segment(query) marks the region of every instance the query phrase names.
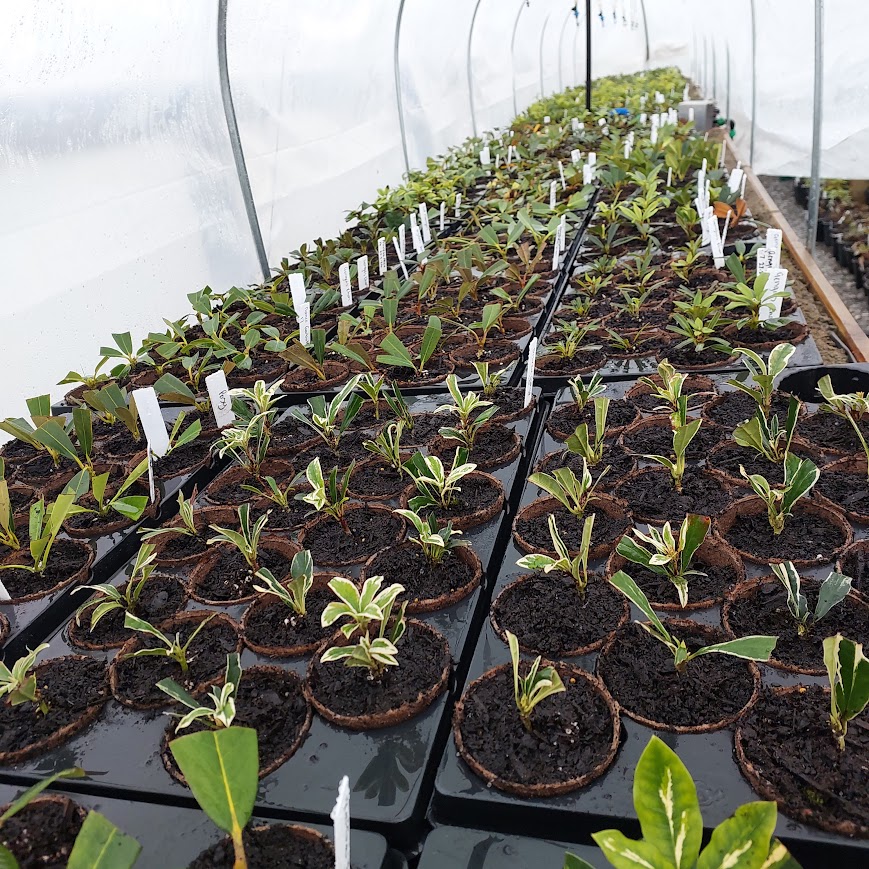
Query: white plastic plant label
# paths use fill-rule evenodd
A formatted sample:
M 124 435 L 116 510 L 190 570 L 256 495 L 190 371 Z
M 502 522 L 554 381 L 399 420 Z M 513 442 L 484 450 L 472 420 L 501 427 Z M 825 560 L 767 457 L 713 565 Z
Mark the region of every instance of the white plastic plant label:
M 596 165 L 596 152 L 590 152 L 588 156 L 588 164 L 593 167 Z
M 11 597 L 7 590 L 0 580 L 0 602 L 5 602 L 11 600 Z
M 549 124 L 551 123 L 551 119 L 548 115 L 544 117 L 544 124 Z
M 524 408 L 530 404 L 533 394 L 534 382 L 534 375 L 538 343 L 538 339 L 535 337 L 530 340 L 528 351 L 528 358 L 526 371 L 526 375 L 524 399 Z
M 559 239 L 562 252 L 566 250 L 566 214 L 562 214 L 557 233 Z
M 500 152 L 497 152 L 495 156 L 495 168 L 498 169 L 500 168 Z
M 553 180 L 550 184 L 549 197 L 549 205 L 550 209 L 554 209 L 556 207 L 557 197 L 557 182 Z
M 353 301 L 352 294 L 352 289 L 350 275 L 350 264 L 345 262 L 340 265 L 338 271 L 341 296 L 342 306 L 347 307 L 351 305 Z
M 672 167 L 668 167 L 668 173 L 667 177 L 666 186 L 668 189 L 672 184 Z
M 369 266 L 369 255 L 363 255 L 356 259 L 357 269 L 357 278 L 360 291 L 363 291 L 368 289 L 370 285 Z
M 689 86 L 685 85 L 683 92 L 683 101 L 688 101 L 689 97 Z
M 399 258 L 402 262 L 405 260 L 406 248 L 406 225 L 402 223 L 398 229 L 398 249 L 397 249 Z
M 657 125 L 653 125 L 650 130 L 650 141 L 652 145 L 657 144 L 658 138 L 658 129 Z
M 710 244 L 711 237 L 709 227 L 709 213 L 713 209 L 701 207 L 699 209 L 699 213 L 701 221 L 701 228 L 702 232 L 701 245 L 705 247 Z
M 439 217 L 439 232 L 442 233 L 445 231 L 445 222 L 446 202 L 442 201 L 440 204 Z
M 583 182 L 584 186 L 592 184 L 593 180 L 593 168 L 588 163 L 584 163 L 582 168 L 583 170 Z
M 378 265 L 379 273 L 382 277 L 387 270 L 387 250 L 385 237 L 380 237 L 378 240 Z
M 460 211 L 462 199 L 462 194 L 457 192 L 455 202 L 455 210 L 454 214 L 456 219 L 458 219 L 460 215 Z
M 222 429 L 232 424 L 235 420 L 236 416 L 232 408 L 232 402 L 225 374 L 221 368 L 204 378 L 210 400 L 211 406 L 218 428 Z
M 624 143 L 623 150 L 624 158 L 629 160 L 631 152 L 631 144 L 629 140 L 626 140 Z
M 399 265 L 406 281 L 409 277 L 400 244 L 398 238 L 393 237 L 393 243 L 398 259 Z M 404 229 L 402 225 L 401 229 Z
M 582 158 L 582 155 L 579 149 L 573 149 L 571 152 L 571 160 L 573 164 L 579 164 Z
M 310 303 L 304 302 L 298 309 L 299 340 L 302 345 L 307 347 L 311 342 Z
M 663 104 L 665 100 L 664 96 L 660 91 L 656 91 L 655 96 L 655 100 L 657 104 Z
M 788 269 L 774 268 L 768 272 L 769 276 L 764 292 L 764 300 L 759 312 L 759 319 L 763 321 L 780 317 L 783 297 L 773 298 L 774 294 L 782 292 L 786 289 L 788 274 Z
M 479 156 L 480 162 L 482 166 L 489 166 L 491 163 L 491 155 L 489 146 L 487 145 L 479 152 Z
M 730 174 L 728 182 L 728 187 L 732 193 L 740 189 L 744 173 L 741 168 L 737 167 Z
M 780 264 L 781 247 L 783 235 L 781 229 L 769 228 L 766 234 L 766 248 L 773 252 L 774 259 L 773 268 L 779 268 Z
M 425 244 L 430 243 L 432 239 L 428 214 L 428 208 L 426 203 L 421 203 L 418 207 L 423 240 Z
M 571 128 L 573 133 L 577 133 L 580 129 L 580 125 L 578 120 L 575 116 L 571 120 Z
M 333 824 L 333 837 L 335 856 L 335 869 L 351 869 L 350 858 L 350 793 L 348 776 L 344 776 L 339 784 L 338 795 L 335 805 L 330 814 Z
M 647 120 L 648 116 L 646 112 L 642 112 L 640 116 L 640 123 L 645 126 L 647 124 Z
M 709 229 L 710 242 L 714 263 L 716 268 L 723 268 L 725 264 L 725 259 L 723 251 L 723 245 L 718 220 L 711 211 L 711 208 L 707 210 L 707 221 Z
M 722 139 L 719 150 L 718 163 L 716 164 L 720 167 L 724 166 L 725 143 Z
M 306 295 L 303 276 L 299 273 L 289 274 L 289 285 L 294 308 L 297 309 L 305 302 Z
M 606 126 L 606 119 L 601 117 L 598 121 L 598 125 L 602 128 Z
M 760 247 L 757 252 L 757 263 L 756 270 L 758 274 L 768 272 L 777 267 L 775 260 L 775 253 L 766 247 Z
M 424 249 L 423 239 L 417 221 L 415 213 L 411 213 L 410 217 L 411 225 L 411 233 L 413 246 L 417 255 L 421 255 Z
M 723 229 L 721 235 L 721 244 L 723 249 L 726 244 L 726 240 L 731 221 L 732 211 L 728 211 L 725 221 Z
M 554 241 L 553 248 L 552 271 L 558 271 L 560 264 L 560 237 L 557 232 Z
M 561 188 L 562 190 L 566 190 L 566 182 L 564 172 L 563 163 L 559 159 L 558 166 L 560 178 Z
M 165 455 L 169 447 L 169 438 L 165 421 L 162 415 L 157 396 L 153 386 L 133 390 L 132 394 L 148 444 L 149 451 L 159 458 Z

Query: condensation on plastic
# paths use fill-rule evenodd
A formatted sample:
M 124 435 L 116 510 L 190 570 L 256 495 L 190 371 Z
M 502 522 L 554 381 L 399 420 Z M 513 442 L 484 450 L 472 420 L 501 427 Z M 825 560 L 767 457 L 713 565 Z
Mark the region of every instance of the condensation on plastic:
M 57 0 L 7 0 L 0 7 L 0 191 L 0 259 L 3 269 L 0 322 L 3 374 L 0 380 L 0 416 L 24 414 L 24 397 L 50 391 L 56 397 L 71 387 L 54 386 L 69 369 L 86 370 L 98 361 L 98 346 L 109 342 L 111 332 L 133 331 L 135 341 L 162 325 L 162 316 L 177 317 L 190 308 L 184 295 L 210 282 L 221 287 L 257 278 L 258 270 L 231 152 L 219 91 L 216 52 L 216 3 L 180 3 L 164 0 L 120 6 L 112 2 L 61 2 Z
M 269 261 L 273 266 L 299 245 L 318 237 L 333 237 L 342 229 L 344 213 L 364 201 L 373 201 L 378 189 L 400 181 L 404 168 L 393 69 L 393 49 L 398 0 L 368 0 L 364 3 L 349 3 L 344 0 L 319 0 L 315 3 L 288 3 L 284 0 L 229 1 L 226 44 L 232 93 L 253 194 Z M 442 72 L 433 50 L 428 75 L 437 82 Z M 464 89 L 465 117 L 467 113 L 467 79 L 459 79 Z M 425 42 L 424 30 L 415 36 Z M 405 6 L 405 19 L 413 4 Z

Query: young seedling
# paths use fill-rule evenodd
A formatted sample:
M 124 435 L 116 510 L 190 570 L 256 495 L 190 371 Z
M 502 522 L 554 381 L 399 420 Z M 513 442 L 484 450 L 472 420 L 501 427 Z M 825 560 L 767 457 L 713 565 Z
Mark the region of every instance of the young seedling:
M 411 369 L 416 375 L 424 374 L 427 365 L 439 343 L 442 333 L 441 320 L 435 316 L 431 316 L 422 337 L 418 353 L 414 355 L 393 332 L 388 333 L 381 342 L 380 347 L 384 352 L 376 357 L 377 362 L 389 366 Z
M 574 434 L 567 439 L 566 444 L 568 450 L 581 456 L 589 466 L 595 467 L 602 461 L 606 447 L 606 424 L 610 402 L 610 398 L 598 397 L 594 399 L 595 423 L 595 435 L 593 440 L 589 440 L 589 427 L 585 422 L 576 427 Z
M 427 520 L 414 510 L 397 509 L 392 512 L 401 516 L 413 525 L 418 536 L 409 538 L 411 542 L 420 547 L 428 562 L 434 565 L 440 564 L 447 553 L 454 549 L 470 545 L 465 541 L 456 539 L 463 533 L 459 530 L 454 530 L 450 520 L 445 527 L 439 528 L 437 519 L 433 512 L 429 514 Z
M 623 571 L 617 571 L 610 580 L 611 584 L 626 596 L 646 617 L 650 621 L 637 623 L 649 634 L 668 648 L 673 656 L 674 667 L 678 673 L 684 674 L 689 663 L 698 657 L 713 653 L 724 654 L 747 660 L 760 661 L 768 661 L 777 642 L 777 637 L 757 635 L 753 635 L 705 646 L 690 653 L 684 640 L 673 637 L 665 627 L 653 610 L 645 594 L 628 574 Z
M 189 498 L 184 497 L 183 491 L 179 491 L 177 496 L 178 510 L 178 516 L 181 521 L 178 525 L 168 525 L 158 528 L 141 530 L 140 535 L 143 542 L 167 534 L 178 534 L 190 537 L 198 537 L 198 530 L 195 524 L 195 503 L 198 489 L 195 486 Z
M 518 637 L 506 630 L 506 635 L 511 656 L 514 688 L 514 697 L 518 713 L 524 729 L 529 732 L 533 732 L 532 714 L 535 707 L 546 698 L 567 691 L 557 670 L 551 664 L 541 668 L 542 657 L 538 656 L 532 664 L 524 677 L 519 674 L 520 660 Z
M 90 617 L 90 630 L 93 631 L 102 618 L 115 610 L 135 613 L 142 592 L 156 567 L 153 563 L 156 556 L 156 546 L 145 543 L 139 549 L 128 581 L 123 591 L 110 583 L 83 586 L 75 591 L 86 590 L 94 592 L 94 597 L 78 608 L 75 614 L 76 624 L 81 624 L 81 618 L 88 610 L 92 610 Z
M 47 713 L 49 709 L 47 702 L 43 699 L 39 690 L 35 673 L 31 672 L 40 653 L 49 648 L 49 644 L 43 643 L 33 650 L 28 650 L 27 654 L 17 660 L 10 669 L 4 662 L 0 661 L 0 698 L 5 698 L 7 704 L 14 707 L 29 702 L 35 704 L 43 715 Z
M 633 786 L 634 807 L 643 836 L 640 840 L 629 839 L 619 830 L 611 829 L 592 834 L 608 863 L 619 869 L 630 867 L 681 869 L 756 869 L 800 869 L 783 844 L 773 837 L 777 819 L 776 802 L 753 802 L 739 806 L 731 817 L 725 820 L 713 830 L 709 843 L 701 850 L 704 828 L 696 787 L 687 769 L 674 751 L 656 736 L 652 736 L 637 764 Z M 595 869 L 588 862 L 568 852 L 562 869 Z
M 869 474 L 869 446 L 859 424 L 869 420 L 869 398 L 862 392 L 857 392 L 845 394 L 837 394 L 833 389 L 830 376 L 826 375 L 818 381 L 817 389 L 825 400 L 819 407 L 820 412 L 833 414 L 847 421 L 855 431 L 867 459 L 867 474 Z
M 759 406 L 754 417 L 736 426 L 733 432 L 733 438 L 740 446 L 751 448 L 771 462 L 779 464 L 783 462 L 789 453 L 799 414 L 801 403 L 797 398 L 790 396 L 788 414 L 784 425 L 782 426 L 777 415 L 767 418 Z
M 181 642 L 180 633 L 176 633 L 174 638 L 170 638 L 148 622 L 127 611 L 125 615 L 124 627 L 131 630 L 135 630 L 155 638 L 163 645 L 153 648 L 145 648 L 130 653 L 124 657 L 144 657 L 151 656 L 168 658 L 174 660 L 179 666 L 183 674 L 187 674 L 189 667 L 188 653 L 191 645 L 200 632 L 218 613 L 212 613 L 200 622 L 185 642 Z
M 583 469 L 579 479 L 570 468 L 564 467 L 556 469 L 550 474 L 540 472 L 532 474 L 528 477 L 528 481 L 542 489 L 561 503 L 563 507 L 576 517 L 582 516 L 590 503 L 596 498 L 595 490 L 609 470 L 609 466 L 598 476 L 597 480 L 593 480 L 585 459 L 583 459 Z
M 455 321 L 453 325 L 467 333 L 476 345 L 477 350 L 476 354 L 477 360 L 485 353 L 487 344 L 492 330 L 498 331 L 503 314 L 501 303 L 491 303 L 484 306 L 482 312 L 480 320 L 466 324 L 460 321 Z
M 385 394 L 384 399 L 397 421 L 401 421 L 404 425 L 404 430 L 409 432 L 413 430 L 415 421 L 412 413 L 400 390 L 393 382 L 391 394 Z
M 586 336 L 591 332 L 599 328 L 599 323 L 595 321 L 582 325 L 559 320 L 558 325 L 562 333 L 562 337 L 550 345 L 548 343 L 546 349 L 547 353 L 564 360 L 573 360 L 580 352 L 592 352 L 601 348 L 600 344 L 584 344 Z
M 490 372 L 489 362 L 484 362 L 475 361 L 472 363 L 481 383 L 483 397 L 487 400 L 493 399 L 509 371 L 510 367 L 508 366 L 496 372 Z
M 326 352 L 326 332 L 322 329 L 311 329 L 312 353 L 298 340 L 293 341 L 277 355 L 299 368 L 310 371 L 315 375 L 320 382 L 324 382 L 327 378 L 324 363 Z
M 433 455 L 424 456 L 417 451 L 404 465 L 414 481 L 418 494 L 409 499 L 409 507 L 414 511 L 436 508 L 447 509 L 453 504 L 455 496 L 461 489 L 458 484 L 466 476 L 476 470 L 476 464 L 467 462 L 467 450 L 461 446 L 456 451 L 452 465 L 448 473 L 439 457 Z
M 202 720 L 211 729 L 229 728 L 232 724 L 236 713 L 236 697 L 242 674 L 240 656 L 236 651 L 227 655 L 224 685 L 217 687 L 211 687 L 207 698 L 211 701 L 211 707 L 205 706 L 171 678 L 166 678 L 158 682 L 156 687 L 182 706 L 187 707 L 190 711 L 182 715 L 172 712 L 166 714 L 180 717 L 174 732 L 186 729 L 195 721 Z
M 0 544 L 14 551 L 20 548 L 20 541 L 15 529 L 14 514 L 7 481 L 5 477 L 5 461 L 0 457 Z
M 265 512 L 252 525 L 250 519 L 250 504 L 246 503 L 238 506 L 238 512 L 240 531 L 236 531 L 213 524 L 209 525 L 216 535 L 207 540 L 207 545 L 224 544 L 235 546 L 244 558 L 249 568 L 250 572 L 254 574 L 259 570 L 258 553 L 259 542 L 264 528 L 268 521 L 269 513 Z
M 64 491 L 55 501 L 46 508 L 44 497 L 31 506 L 29 516 L 29 553 L 33 564 L 0 564 L 0 570 L 9 569 L 18 569 L 42 576 L 47 569 L 51 550 L 64 521 L 73 506 L 76 495 L 72 492 Z
M 292 412 L 293 417 L 313 429 L 331 449 L 337 450 L 342 436 L 358 413 L 363 403 L 362 396 L 352 394 L 359 382 L 361 375 L 356 375 L 341 388 L 327 406 L 325 396 L 319 395 L 307 400 L 311 411 L 310 418 L 297 411 Z M 347 403 L 339 422 L 339 418 L 345 399 Z
M 262 568 L 256 573 L 256 577 L 264 582 L 264 586 L 254 585 L 255 590 L 262 593 L 274 595 L 298 615 L 306 616 L 306 598 L 313 584 L 314 569 L 311 553 L 307 550 L 303 550 L 294 555 L 291 563 L 290 578 L 282 583 L 277 580 L 267 568 Z
M 810 613 L 806 597 L 801 590 L 801 578 L 791 561 L 769 565 L 773 572 L 780 581 L 786 590 L 788 608 L 796 623 L 799 636 L 804 637 L 809 635 L 816 623 L 832 609 L 847 597 L 851 589 L 852 578 L 832 570 L 820 586 L 814 612 Z
M 577 412 L 582 412 L 588 404 L 606 391 L 606 387 L 600 374 L 596 373 L 592 375 L 587 384 L 583 381 L 582 376 L 577 376 L 568 380 L 568 386 L 570 389 Z
M 447 377 L 447 386 L 455 404 L 438 405 L 436 412 L 448 412 L 458 418 L 458 425 L 454 427 L 449 426 L 440 428 L 438 433 L 445 439 L 458 441 L 460 445 L 470 452 L 473 448 L 478 434 L 499 409 L 490 402 L 481 399 L 477 393 L 470 391 L 462 395 L 456 376 L 452 374 Z
M 748 475 L 741 466 L 740 473 L 750 484 L 755 493 L 763 500 L 767 507 L 769 523 L 776 537 L 783 531 L 786 518 L 791 515 L 791 510 L 798 500 L 809 493 L 819 478 L 820 472 L 814 463 L 807 459 L 801 459 L 793 454 L 788 454 L 784 462 L 784 480 L 782 485 L 774 486 L 759 474 Z
M 525 555 L 516 562 L 522 569 L 541 570 L 548 574 L 553 571 L 559 571 L 569 574 L 574 580 L 580 597 L 584 596 L 588 582 L 588 560 L 595 515 L 591 514 L 585 517 L 578 555 L 572 558 L 568 547 L 559 533 L 554 515 L 550 514 L 548 518 L 550 537 L 558 557 L 554 558 L 544 554 Z
M 673 458 L 657 455 L 644 455 L 644 457 L 663 466 L 669 471 L 675 488 L 677 492 L 682 492 L 682 484 L 686 468 L 686 456 L 688 447 L 700 428 L 703 421 L 699 418 L 687 422 L 687 397 L 682 396 L 677 414 L 679 418 L 679 424 L 674 427 L 673 434 Z
M 864 656 L 862 645 L 837 634 L 823 641 L 824 659 L 831 687 L 831 704 L 830 723 L 840 751 L 845 751 L 845 741 L 849 722 L 862 713 L 869 701 L 869 660 Z
M 404 475 L 403 461 L 401 454 L 401 438 L 404 428 L 404 422 L 400 420 L 398 422 L 392 423 L 378 433 L 373 440 L 363 441 L 363 447 L 389 464 L 398 474 L 400 478 Z
M 734 351 L 729 343 L 717 334 L 726 323 L 722 321 L 721 312 L 716 310 L 706 315 L 700 316 L 688 316 L 678 311 L 673 313 L 672 318 L 673 322 L 668 325 L 667 329 L 683 339 L 676 344 L 674 349 L 692 348 L 695 352 L 701 353 L 709 348 L 729 355 Z
M 270 435 L 263 417 L 256 415 L 238 425 L 230 426 L 222 430 L 212 447 L 221 458 L 230 455 L 236 463 L 247 470 L 250 475 L 259 478 L 262 464 L 266 461 L 270 440 Z
M 356 463 L 352 462 L 339 481 L 339 468 L 333 468 L 330 472 L 328 480 L 324 479 L 319 457 L 315 457 L 307 467 L 305 473 L 307 479 L 312 488 L 311 492 L 295 496 L 300 500 L 311 505 L 315 511 L 331 517 L 339 523 L 346 534 L 351 533 L 345 517 L 346 510 L 350 500 L 348 494 L 351 477 Z
M 128 430 L 134 441 L 138 443 L 141 439 L 138 411 L 135 403 L 124 388 L 112 383 L 97 391 L 91 390 L 83 393 L 83 398 L 87 405 L 105 422 L 112 424 L 120 420 Z
M 140 518 L 148 503 L 148 495 L 127 495 L 128 490 L 148 471 L 148 458 L 141 460 L 112 495 L 107 498 L 106 493 L 110 472 L 94 474 L 86 470 L 80 471 L 67 486 L 65 491 L 74 493 L 77 499 L 89 491 L 96 504 L 96 508 L 87 508 L 77 504 L 70 508 L 68 515 L 71 516 L 83 513 L 90 513 L 105 519 L 113 511 L 126 519 L 135 522 Z
M 366 579 L 361 591 L 349 580 L 337 577 L 330 581 L 329 587 L 340 600 L 327 605 L 321 617 L 322 627 L 328 627 L 343 617 L 350 620 L 339 629 L 346 639 L 351 639 L 357 632 L 360 637 L 355 645 L 329 647 L 320 658 L 323 663 L 344 660 L 347 667 L 367 667 L 372 679 L 378 679 L 388 666 L 398 666 L 396 645 L 406 630 L 405 603 L 401 607 L 389 630 L 389 623 L 392 609 L 397 598 L 405 589 L 399 584 L 394 584 L 381 591 L 383 576 L 375 576 Z M 373 625 L 379 625 L 378 633 L 372 637 L 369 632 Z
M 673 535 L 670 523 L 666 522 L 661 530 L 649 525 L 648 534 L 634 528 L 633 533 L 646 547 L 626 535 L 618 542 L 617 553 L 629 561 L 643 566 L 658 575 L 666 577 L 676 587 L 681 607 L 685 607 L 688 602 L 688 577 L 693 576 L 705 576 L 702 571 L 691 569 L 692 559 L 708 533 L 710 522 L 708 517 L 688 513 L 683 521 L 677 538 Z
M 750 348 L 734 348 L 734 352 L 742 356 L 742 360 L 750 375 L 753 385 L 749 385 L 737 379 L 729 379 L 727 383 L 751 397 L 758 405 L 766 417 L 770 412 L 775 379 L 783 373 L 796 349 L 792 344 L 779 344 L 770 353 L 767 361 Z
M 59 452 L 53 447 L 41 442 L 36 436 L 36 429 L 51 418 L 51 400 L 50 395 L 43 395 L 25 399 L 31 418 L 6 418 L 0 421 L 0 430 L 38 451 L 43 451 L 50 455 L 55 466 L 59 465 L 61 456 Z
M 640 377 L 637 383 L 649 387 L 651 394 L 662 401 L 661 407 L 656 409 L 666 409 L 671 415 L 671 423 L 677 427 L 680 416 L 680 401 L 682 397 L 682 392 L 687 374 L 678 372 L 666 359 L 660 362 L 657 367 L 657 372 L 661 382 L 659 383 L 648 377 Z
M 370 372 L 365 372 L 358 381 L 357 386 L 367 397 L 371 402 L 373 406 L 375 419 L 379 420 L 380 416 L 382 393 L 383 389 L 387 382 L 385 375 L 376 375 Z
M 785 290 L 781 290 L 775 293 L 767 294 L 765 289 L 769 279 L 769 273 L 765 272 L 756 275 L 751 285 L 746 282 L 738 282 L 733 290 L 720 290 L 719 295 L 729 300 L 725 308 L 726 311 L 739 310 L 747 311 L 746 315 L 735 321 L 737 329 L 747 328 L 754 331 L 759 328 L 770 329 L 776 329 L 789 322 L 789 319 L 780 317 L 761 320 L 761 310 L 773 300 L 779 298 L 787 298 L 790 294 Z

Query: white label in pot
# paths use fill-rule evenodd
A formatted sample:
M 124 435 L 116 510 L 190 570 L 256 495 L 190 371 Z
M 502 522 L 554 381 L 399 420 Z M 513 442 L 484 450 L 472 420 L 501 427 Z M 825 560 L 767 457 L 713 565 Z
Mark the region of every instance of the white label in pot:
M 769 276 L 764 292 L 764 301 L 759 312 L 759 319 L 763 321 L 780 316 L 783 297 L 772 298 L 773 294 L 784 291 L 787 285 L 788 269 L 774 268 L 768 272 Z
M 716 268 L 722 268 L 725 264 L 725 259 L 723 251 L 723 246 L 719 223 L 711 208 L 707 210 L 707 221 L 709 229 L 710 243 Z
M 353 300 L 352 295 L 352 289 L 350 277 L 350 263 L 342 263 L 339 267 L 338 271 L 342 305 L 345 307 L 352 305 Z
M 553 246 L 553 251 L 552 270 L 557 271 L 560 263 L 559 259 L 560 251 L 560 239 L 558 234 L 556 233 Z
M 640 116 L 640 122 L 643 126 L 647 124 L 647 117 L 648 119 L 647 113 L 643 112 Z
M 420 222 L 424 244 L 430 243 L 432 239 L 428 214 L 428 208 L 426 203 L 421 203 L 418 207 L 420 218 Z
M 304 303 L 306 294 L 303 275 L 299 273 L 294 273 L 289 275 L 289 285 L 294 308 L 297 309 Z
M 424 247 L 422 236 L 418 225 L 415 213 L 411 213 L 410 217 L 412 242 L 416 253 L 418 255 L 422 254 Z
M 380 237 L 378 240 L 378 265 L 379 273 L 382 277 L 387 270 L 387 250 L 385 237 Z
M 549 117 L 548 115 L 544 117 L 544 124 L 548 124 L 551 122 L 550 115 Z
M 225 374 L 221 368 L 206 377 L 205 382 L 212 409 L 218 428 L 222 429 L 235 421 L 236 416 L 232 408 L 232 402 Z
M 445 231 L 445 218 L 446 202 L 442 201 L 440 204 L 439 225 L 439 232 L 442 233 Z
M 357 267 L 357 278 L 360 291 L 366 290 L 370 286 L 369 267 L 369 255 L 363 255 L 356 259 Z
M 766 248 L 774 253 L 774 267 L 777 268 L 780 266 L 780 258 L 782 241 L 783 235 L 781 229 L 769 228 L 766 234 Z
M 577 164 L 581 161 L 582 157 L 581 153 L 579 149 L 573 149 L 571 152 L 571 160 L 573 164 Z
M 0 582 L 0 601 L 8 601 L 12 599 L 1 580 Z
M 702 246 L 706 246 L 710 244 L 711 239 L 711 235 L 709 227 L 709 215 L 712 211 L 711 207 L 707 208 L 703 208 L 700 212 L 702 236 L 701 242 Z
M 400 261 L 404 261 L 406 252 L 406 225 L 402 223 L 398 229 L 398 253 Z
M 460 210 L 462 199 L 462 194 L 457 192 L 455 202 L 455 218 L 459 218 L 460 214 Z
M 339 784 L 338 795 L 335 805 L 330 814 L 333 824 L 333 834 L 335 857 L 335 869 L 351 869 L 350 858 L 350 793 L 348 776 L 344 776 Z
M 566 184 L 564 172 L 563 165 L 562 161 L 558 160 L 558 166 L 562 191 L 566 189 Z
M 593 170 L 592 166 L 587 163 L 583 163 L 583 185 L 590 185 L 593 181 Z
M 300 335 L 299 339 L 301 344 L 307 346 L 311 341 L 310 306 L 309 302 L 305 302 L 298 308 L 298 322 Z
M 491 165 L 491 155 L 489 146 L 487 144 L 479 153 L 479 157 L 481 165 L 486 166 Z
M 728 187 L 732 193 L 739 190 L 741 185 L 744 174 L 742 168 L 735 168 L 731 173 L 728 182 Z
M 651 144 L 656 145 L 658 138 L 658 126 L 652 126 L 650 132 L 650 140 Z
M 556 207 L 557 187 L 557 182 L 553 180 L 550 184 L 549 197 L 549 205 L 550 209 L 554 209 Z
M 538 343 L 538 339 L 535 337 L 530 340 L 528 351 L 528 359 L 526 371 L 526 376 L 524 400 L 524 407 L 527 407 L 530 403 L 533 395 L 535 367 Z
M 757 252 L 757 263 L 756 270 L 758 274 L 767 272 L 777 267 L 775 260 L 775 253 L 766 247 L 760 247 Z
M 409 277 L 405 264 L 402 250 L 397 237 L 393 237 L 393 243 L 398 259 L 399 265 L 406 281 Z M 404 229 L 403 225 L 399 229 Z
M 575 117 L 571 119 L 571 128 L 573 133 L 579 132 L 580 128 L 580 124 L 577 118 Z
M 162 415 L 157 396 L 153 386 L 133 390 L 132 394 L 148 444 L 148 450 L 158 457 L 164 456 L 169 449 L 169 438 L 165 421 Z
M 588 164 L 593 167 L 596 165 L 596 152 L 591 151 L 593 152 L 589 152 L 588 159 Z

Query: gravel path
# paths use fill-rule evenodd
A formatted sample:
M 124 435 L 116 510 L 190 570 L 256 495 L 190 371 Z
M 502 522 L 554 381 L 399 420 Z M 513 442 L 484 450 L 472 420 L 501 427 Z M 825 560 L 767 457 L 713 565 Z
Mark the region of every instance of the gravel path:
M 869 333 L 869 301 L 864 291 L 857 289 L 851 272 L 839 265 L 832 253 L 832 248 L 819 241 L 817 243 L 814 258 L 826 277 L 837 291 L 862 329 Z M 769 176 L 760 176 L 761 181 L 795 231 L 801 239 L 805 239 L 807 212 L 796 200 L 793 193 L 792 180 Z

